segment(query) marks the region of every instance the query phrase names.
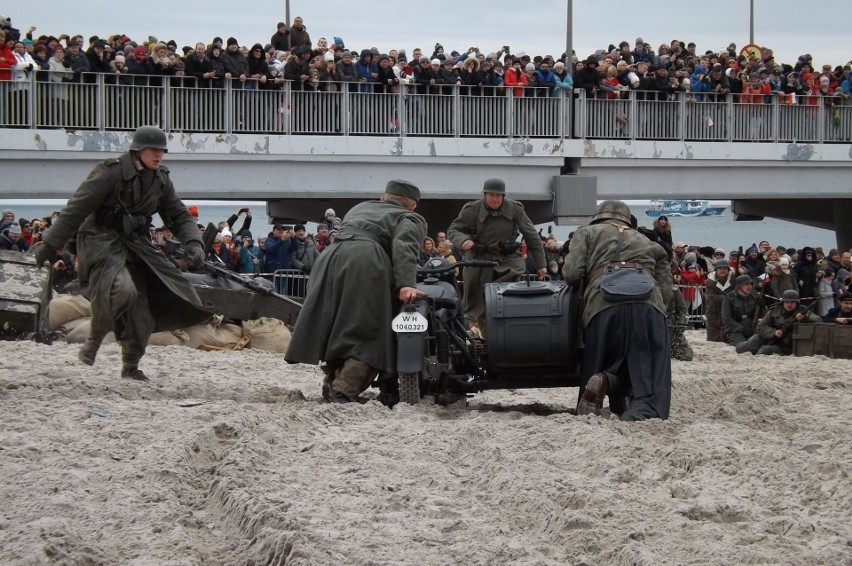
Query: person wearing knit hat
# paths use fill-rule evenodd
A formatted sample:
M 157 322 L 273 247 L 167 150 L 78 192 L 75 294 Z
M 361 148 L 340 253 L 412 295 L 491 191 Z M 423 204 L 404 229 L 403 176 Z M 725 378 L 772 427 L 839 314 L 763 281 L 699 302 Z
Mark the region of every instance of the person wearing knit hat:
M 722 321 L 722 305 L 725 295 L 735 287 L 734 275 L 724 255 L 712 263 L 713 271 L 708 274 L 705 284 L 705 295 L 707 302 L 705 311 L 706 323 L 706 334 L 708 342 L 726 342 Z
M 417 261 L 421 245 L 426 236 L 426 220 L 415 212 L 421 196 L 419 188 L 407 181 L 395 180 L 387 183 L 381 199 L 359 203 L 348 211 L 335 240 L 318 258 L 311 272 L 311 283 L 285 356 L 287 362 L 317 364 L 321 359 L 326 363 L 321 368 L 326 376 L 322 389 L 323 397 L 334 403 L 346 403 L 356 400 L 370 385 L 378 373 L 395 373 L 394 352 L 391 323 L 399 308 L 399 303 L 411 303 L 421 294 L 416 287 Z M 325 316 L 330 312 L 336 313 L 333 317 Z
M 776 262 L 767 262 L 765 270 L 769 277 L 769 287 L 765 290 L 765 294 L 776 299 L 781 297 L 784 291 L 798 289 L 798 284 L 795 272 L 790 268 L 791 264 L 789 256 L 784 255 Z
M 13 222 L 4 230 L 0 234 L 0 249 L 11 250 L 25 252 L 29 249 L 29 244 L 22 234 L 21 228 L 18 224 Z

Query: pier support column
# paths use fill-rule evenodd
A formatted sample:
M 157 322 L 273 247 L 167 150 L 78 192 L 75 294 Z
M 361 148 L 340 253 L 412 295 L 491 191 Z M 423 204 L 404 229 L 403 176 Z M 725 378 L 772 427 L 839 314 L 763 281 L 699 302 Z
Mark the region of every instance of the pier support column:
M 833 206 L 835 235 L 838 249 L 843 250 L 848 250 L 852 249 L 852 219 L 852 200 L 848 199 L 844 199 L 835 201 Z

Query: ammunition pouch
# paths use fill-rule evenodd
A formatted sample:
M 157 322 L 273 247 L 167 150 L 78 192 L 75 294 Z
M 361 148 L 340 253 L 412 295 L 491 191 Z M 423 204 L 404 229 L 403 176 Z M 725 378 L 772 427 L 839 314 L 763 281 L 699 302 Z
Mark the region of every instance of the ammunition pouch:
M 501 255 L 508 255 L 512 254 L 516 252 L 520 249 L 521 245 L 519 241 L 513 240 L 508 240 L 504 241 L 501 241 L 496 244 L 498 250 Z
M 104 227 L 112 229 L 126 237 L 137 234 L 144 239 L 149 239 L 149 228 L 152 218 L 149 216 L 127 214 L 119 210 L 111 208 L 101 208 L 95 214 L 96 223 Z

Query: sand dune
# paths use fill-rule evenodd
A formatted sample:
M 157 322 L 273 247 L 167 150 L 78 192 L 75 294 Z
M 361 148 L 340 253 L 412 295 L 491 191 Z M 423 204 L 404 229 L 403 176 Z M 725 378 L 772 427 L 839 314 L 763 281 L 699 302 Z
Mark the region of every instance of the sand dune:
M 632 424 L 571 414 L 577 389 L 491 392 L 473 397 L 467 407 L 399 406 L 392 411 L 373 401 L 362 405 L 334 406 L 321 403 L 317 368 L 286 365 L 279 355 L 260 352 L 206 353 L 179 347 L 151 347 L 142 365 L 153 381 L 145 385 L 118 379 L 119 355 L 116 345 L 106 345 L 93 369 L 77 363 L 75 345 L 0 342 L 2 427 L 0 443 L 0 563 L 161 564 L 848 564 L 852 561 L 852 386 L 849 360 L 739 356 L 726 346 L 704 343 L 702 333 L 689 332 L 697 359 L 691 363 L 676 362 L 671 420 Z

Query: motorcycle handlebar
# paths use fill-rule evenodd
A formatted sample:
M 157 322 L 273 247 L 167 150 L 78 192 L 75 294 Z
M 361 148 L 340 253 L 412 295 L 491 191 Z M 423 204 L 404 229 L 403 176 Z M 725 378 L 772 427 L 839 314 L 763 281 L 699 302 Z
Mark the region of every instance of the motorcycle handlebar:
M 437 268 L 420 268 L 419 272 L 425 274 L 440 274 L 449 272 L 459 267 L 494 267 L 498 265 L 499 262 L 487 260 L 467 260 L 448 264 Z

